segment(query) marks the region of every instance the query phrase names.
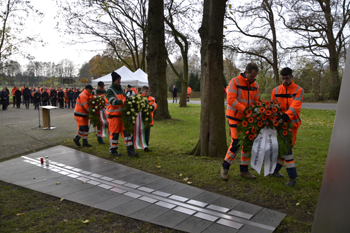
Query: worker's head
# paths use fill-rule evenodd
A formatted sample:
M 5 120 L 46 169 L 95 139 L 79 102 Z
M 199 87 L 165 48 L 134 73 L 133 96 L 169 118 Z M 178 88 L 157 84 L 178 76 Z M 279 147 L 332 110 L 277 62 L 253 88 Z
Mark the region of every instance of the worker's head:
M 143 86 L 142 89 L 142 94 L 146 95 L 144 96 L 149 96 L 149 87 L 147 86 Z
M 118 85 L 120 85 L 121 81 L 121 76 L 117 73 L 113 71 L 111 75 L 112 76 L 112 80 L 113 84 Z
M 290 67 L 286 67 L 282 69 L 280 73 L 282 81 L 284 86 L 289 86 L 292 82 L 293 77 L 292 73 L 292 69 L 288 68 Z
M 250 63 L 246 66 L 245 72 L 244 72 L 246 77 L 250 83 L 254 82 L 257 75 L 258 75 L 259 71 L 259 69 L 257 65 L 255 65 L 257 64 L 252 62 Z
M 131 85 L 129 83 L 127 86 L 127 90 L 131 90 Z
M 85 88 L 86 91 L 87 89 L 88 93 L 90 93 L 91 95 L 93 88 L 91 85 L 86 85 Z
M 105 90 L 104 89 L 104 85 L 105 87 L 104 82 L 100 81 L 98 83 L 98 89 L 101 91 Z

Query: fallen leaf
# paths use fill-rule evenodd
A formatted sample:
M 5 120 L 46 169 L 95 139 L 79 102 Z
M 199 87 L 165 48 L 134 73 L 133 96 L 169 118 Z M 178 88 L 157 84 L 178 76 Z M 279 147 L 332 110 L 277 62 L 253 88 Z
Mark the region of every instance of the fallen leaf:
M 300 204 L 301 203 L 296 203 L 296 206 L 299 206 Z
M 174 186 L 177 184 L 175 183 L 171 184 Z
M 59 185 L 60 183 L 61 182 L 56 182 L 56 185 Z
M 69 220 L 65 219 L 62 221 L 66 222 Z
M 18 216 L 25 215 L 25 213 L 17 213 L 16 215 Z
M 108 162 L 103 162 L 106 164 L 108 164 Z
M 89 223 L 89 220 L 86 220 L 81 222 L 85 223 L 83 224 Z
M 60 201 L 62 202 L 64 199 L 65 198 L 61 198 Z
M 158 169 L 162 167 L 161 166 L 157 166 Z
M 192 182 L 188 181 L 187 184 L 192 184 Z
M 184 176 L 182 175 L 184 174 L 179 174 L 180 177 Z
M 183 179 L 184 181 L 188 181 L 190 179 L 188 177 Z
M 84 182 L 84 184 L 88 182 L 86 181 L 82 181 L 83 184 Z

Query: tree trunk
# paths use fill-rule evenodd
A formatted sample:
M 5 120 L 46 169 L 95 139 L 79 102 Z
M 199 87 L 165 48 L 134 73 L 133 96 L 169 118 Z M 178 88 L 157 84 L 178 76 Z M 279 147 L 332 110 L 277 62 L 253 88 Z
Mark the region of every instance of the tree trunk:
M 148 37 L 147 62 L 147 69 L 150 91 L 150 95 L 154 97 L 158 106 L 155 116 L 155 120 L 170 119 L 171 117 L 168 110 L 167 92 L 166 75 L 166 62 L 167 54 L 165 45 L 164 30 L 164 9 L 163 11 L 164 4 L 163 0 L 149 0 L 148 19 L 148 29 L 147 33 Z
M 215 157 L 223 157 L 227 150 L 225 123 L 224 94 L 222 78 L 223 76 L 223 23 L 226 4 L 226 0 L 204 0 L 204 7 L 202 25 L 199 31 L 201 39 L 201 110 L 200 135 L 198 143 L 191 153 L 195 155 Z

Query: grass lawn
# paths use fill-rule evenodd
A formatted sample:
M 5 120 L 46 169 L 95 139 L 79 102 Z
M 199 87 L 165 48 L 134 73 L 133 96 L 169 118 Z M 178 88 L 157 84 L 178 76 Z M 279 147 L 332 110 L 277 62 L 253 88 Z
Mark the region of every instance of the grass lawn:
M 94 133 L 89 134 L 89 142 L 93 144 L 92 148 L 78 148 L 82 151 L 122 164 L 177 181 L 184 182 L 185 177 L 192 185 L 216 193 L 275 210 L 286 213 L 286 217 L 275 232 L 310 232 L 316 208 L 335 116 L 335 111 L 327 110 L 314 110 L 302 109 L 301 116 L 303 122 L 299 130 L 296 145 L 293 151 L 298 174 L 298 185 L 293 188 L 283 186 L 289 179 L 284 165 L 281 171 L 285 178 L 266 177 L 259 175 L 254 171 L 251 172 L 259 177 L 255 180 L 247 180 L 239 176 L 239 158 L 235 160 L 229 172 L 229 182 L 224 182 L 219 177 L 219 170 L 224 157 L 214 158 L 189 156 L 188 153 L 197 143 L 199 132 L 200 105 L 189 104 L 187 108 L 180 108 L 176 105 L 169 104 L 169 110 L 173 119 L 157 122 L 151 130 L 150 148 L 153 149 L 153 153 L 139 152 L 139 158 L 131 158 L 126 155 L 126 148 L 122 142 L 118 151 L 124 156 L 116 158 L 109 155 L 108 144 L 98 145 Z M 0 232 L 28 231 L 33 232 L 49 231 L 88 232 L 177 232 L 173 230 L 142 222 L 95 209 L 56 198 L 2 182 L 0 182 Z M 76 148 L 71 138 L 59 144 Z M 227 126 L 227 145 L 230 140 Z M 91 222 L 85 224 L 81 222 L 87 219 Z M 18 213 L 26 214 L 17 216 Z

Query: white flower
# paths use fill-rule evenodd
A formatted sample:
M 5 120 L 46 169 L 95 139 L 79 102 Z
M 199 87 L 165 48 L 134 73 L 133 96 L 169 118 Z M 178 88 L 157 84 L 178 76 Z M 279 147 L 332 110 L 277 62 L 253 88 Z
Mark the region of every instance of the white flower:
M 129 111 L 134 112 L 135 111 L 134 108 L 130 108 L 132 109 Z
M 95 104 L 95 101 L 92 101 L 92 104 Z
M 98 106 L 95 106 L 95 109 L 98 109 Z
M 132 102 L 130 101 L 127 103 L 130 105 L 132 105 Z
M 95 112 L 95 109 L 92 109 L 92 112 Z
M 147 112 L 146 115 L 149 115 L 149 112 Z
M 133 124 L 135 124 L 135 121 L 132 121 Z
M 130 111 L 129 112 L 128 110 L 127 115 L 130 115 Z
M 135 103 L 135 100 L 133 100 L 132 103 Z
M 135 114 L 136 118 L 138 115 L 137 111 Z
M 135 120 L 135 118 L 136 117 L 132 116 L 132 119 Z
M 148 118 L 145 118 L 145 121 L 148 121 Z
M 136 104 L 140 104 L 140 101 L 136 101 Z

